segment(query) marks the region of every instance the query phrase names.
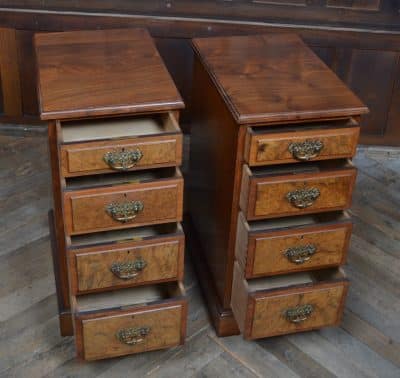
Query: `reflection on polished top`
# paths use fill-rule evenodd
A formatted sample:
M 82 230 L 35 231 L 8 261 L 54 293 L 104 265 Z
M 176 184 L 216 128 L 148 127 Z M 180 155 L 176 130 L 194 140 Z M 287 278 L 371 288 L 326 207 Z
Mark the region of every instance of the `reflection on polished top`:
M 148 32 L 143 29 L 121 29 L 117 30 L 77 31 L 58 33 L 43 33 L 35 35 L 35 42 L 39 75 L 38 84 L 41 119 L 61 119 L 103 115 L 179 109 L 185 106 Z
M 345 85 L 305 44 L 296 34 L 270 34 L 268 35 L 203 38 L 193 39 L 193 45 L 195 50 L 211 75 L 219 91 L 236 120 L 239 124 L 276 123 L 300 120 L 311 120 L 317 118 L 332 118 L 367 113 L 367 109 L 361 102 Z

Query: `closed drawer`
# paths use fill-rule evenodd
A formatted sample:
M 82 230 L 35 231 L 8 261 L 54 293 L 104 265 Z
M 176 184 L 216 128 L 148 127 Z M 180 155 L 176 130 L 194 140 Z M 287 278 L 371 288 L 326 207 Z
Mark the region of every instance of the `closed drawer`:
M 183 178 L 178 168 L 148 171 L 144 173 L 131 173 L 111 175 L 101 175 L 67 179 L 63 195 L 65 225 L 67 234 L 71 235 L 156 224 L 181 221 L 182 213 Z
M 148 116 L 84 121 L 64 122 L 59 125 L 61 166 L 62 175 L 66 177 L 134 170 L 181 165 L 182 155 L 182 134 L 172 112 L 165 114 Z
M 251 278 L 337 266 L 344 264 L 351 234 L 352 226 L 350 218 L 347 214 L 334 213 L 283 218 L 274 220 L 254 222 L 249 224 L 241 212 L 238 221 L 235 254 L 241 268 L 244 272 L 245 279 Z
M 180 224 L 168 224 L 157 226 L 111 231 L 71 237 L 68 248 L 70 279 L 71 290 L 74 295 L 95 291 L 100 291 L 176 280 L 183 281 L 184 247 L 184 235 Z
M 73 305 L 75 326 L 75 337 L 78 356 L 86 360 L 95 360 L 172 347 L 184 343 L 186 330 L 187 304 L 182 285 L 174 283 L 164 284 L 120 290 L 107 293 L 90 294 L 76 297 L 76 301 Z
M 250 220 L 322 212 L 326 211 L 343 210 L 350 207 L 352 192 L 356 176 L 356 170 L 350 162 L 322 162 L 303 166 L 293 165 L 282 168 L 278 167 L 258 168 L 251 169 L 245 164 L 243 170 L 240 202 L 240 206 L 246 216 Z
M 241 331 L 246 339 L 254 339 L 315 329 L 327 326 L 337 325 L 340 321 L 342 314 L 348 286 L 348 282 L 340 269 L 331 269 L 309 273 L 305 272 L 288 275 L 254 279 L 247 281 L 242 274 L 241 270 L 237 262 L 235 263 L 231 305 L 233 313 Z
M 294 163 L 304 161 L 313 161 L 344 158 L 351 158 L 355 153 L 359 135 L 359 127 L 354 119 L 349 120 L 329 122 L 323 125 L 310 126 L 302 125 L 290 128 L 266 128 L 260 127 L 248 128 L 246 140 L 246 146 L 245 159 L 249 166 L 255 166 L 277 164 Z

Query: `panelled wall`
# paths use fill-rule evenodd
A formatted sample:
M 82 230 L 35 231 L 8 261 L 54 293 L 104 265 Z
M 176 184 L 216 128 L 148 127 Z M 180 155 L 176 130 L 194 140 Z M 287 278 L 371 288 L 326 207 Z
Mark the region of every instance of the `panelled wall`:
M 32 42 L 33 33 L 39 31 L 55 31 L 102 28 L 147 27 L 155 39 L 160 52 L 166 62 L 187 105 L 182 121 L 190 122 L 190 105 L 193 56 L 189 38 L 203 36 L 250 34 L 276 32 L 298 32 L 318 55 L 348 84 L 371 109 L 371 113 L 363 118 L 362 142 L 373 144 L 400 145 L 400 0 L 226 0 L 214 1 L 198 0 L 164 1 L 94 0 L 90 2 L 79 0 L 73 2 L 65 0 L 20 0 L 6 1 L 0 0 L 0 67 L 2 120 L 22 120 L 28 122 L 37 122 L 37 97 L 35 91 L 35 69 Z

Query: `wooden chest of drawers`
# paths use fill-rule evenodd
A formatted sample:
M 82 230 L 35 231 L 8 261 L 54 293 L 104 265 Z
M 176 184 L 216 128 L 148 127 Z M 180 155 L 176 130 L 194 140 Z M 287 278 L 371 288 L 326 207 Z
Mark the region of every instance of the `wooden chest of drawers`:
M 49 120 L 49 141 L 53 179 L 55 246 L 53 251 L 59 303 L 61 332 L 65 335 L 75 334 L 77 355 L 86 360 L 106 358 L 170 347 L 183 343 L 185 338 L 187 303 L 182 283 L 184 262 L 184 234 L 180 223 L 182 219 L 183 178 L 179 168 L 182 161 L 182 135 L 178 124 L 179 110 L 183 107 L 183 103 L 147 32 L 133 29 L 121 30 L 39 34 L 34 37 L 38 64 L 39 89 L 42 119 Z
M 345 263 L 352 225 L 346 211 L 350 206 L 356 171 L 350 160 L 355 153 L 360 127 L 360 116 L 368 110 L 359 100 L 307 47 L 299 37 L 290 34 L 194 39 L 193 46 L 195 52 L 194 75 L 193 122 L 191 140 L 190 173 L 190 210 L 192 227 L 202 248 L 193 255 L 217 333 L 222 336 L 241 332 L 247 338 L 252 339 L 312 329 L 336 324 L 340 321 L 348 285 L 340 266 Z

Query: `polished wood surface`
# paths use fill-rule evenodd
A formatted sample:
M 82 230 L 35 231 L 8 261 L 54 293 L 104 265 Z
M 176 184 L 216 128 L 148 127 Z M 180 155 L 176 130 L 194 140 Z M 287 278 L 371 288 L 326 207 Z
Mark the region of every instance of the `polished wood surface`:
M 154 224 L 181 221 L 183 209 L 183 177 L 172 178 L 139 183 L 135 183 L 105 187 L 77 190 L 64 192 L 63 199 L 63 205 L 66 231 L 70 235 L 124 228 L 135 227 Z M 112 203 L 124 203 L 128 201 L 142 201 L 144 208 L 131 222 L 120 222 L 112 218 L 106 211 L 106 207 Z
M 83 363 L 77 359 L 73 337 L 60 337 L 56 289 L 54 281 L 47 215 L 52 199 L 48 184 L 50 177 L 46 127 L 5 128 L 3 124 L 0 128 L 0 163 L 3 168 L 0 202 L 2 216 L 0 266 L 2 281 L 8 284 L 1 287 L 0 300 L 1 315 L 0 358 L 1 374 L 6 377 L 64 377 L 89 378 L 95 375 L 110 378 L 119 378 L 127 372 L 131 377 L 140 378 L 154 375 L 159 377 L 176 376 L 190 365 L 192 375 L 226 378 L 255 378 L 273 374 L 277 378 L 300 377 L 309 378 L 311 372 L 318 377 L 345 377 L 377 376 L 398 377 L 400 373 L 400 319 L 396 300 L 400 291 L 400 256 L 397 252 L 399 220 L 398 208 L 400 181 L 400 151 L 394 148 L 360 147 L 354 161 L 359 168 L 351 212 L 355 225 L 348 255 L 348 263 L 344 268 L 351 282 L 341 326 L 247 342 L 241 335 L 222 338 L 216 336 L 200 288 L 200 282 L 194 273 L 190 252 L 187 256 L 185 267 L 185 285 L 189 302 L 186 343 L 170 350 L 163 350 Z
M 40 114 L 42 119 L 59 119 L 139 112 L 157 111 L 183 108 L 184 104 L 147 31 L 143 29 L 126 30 L 92 31 L 35 34 L 35 43 L 38 66 L 38 83 L 40 103 Z
M 115 289 L 176 280 L 181 281 L 183 277 L 184 251 L 184 237 L 182 233 L 178 236 L 154 236 L 145 240 L 118 242 L 108 245 L 98 245 L 94 247 L 74 248 L 69 249 L 69 260 L 71 288 L 73 294 L 95 291 L 101 289 Z M 130 278 L 122 278 L 112 272 L 111 267 L 116 263 L 134 262 L 138 260 L 144 261 L 145 267 L 137 272 L 137 276 Z
M 0 22 L 3 26 L 16 29 L 15 45 L 19 52 L 17 62 L 20 70 L 13 70 L 16 76 L 12 79 L 21 83 L 20 90 L 14 94 L 22 99 L 24 122 L 33 122 L 38 116 L 38 111 L 34 80 L 35 65 L 32 50 L 32 36 L 35 31 L 57 32 L 71 30 L 86 30 L 146 27 L 156 41 L 160 53 L 187 105 L 191 102 L 193 54 L 190 47 L 190 38 L 229 35 L 244 35 L 289 32 L 299 34 L 307 44 L 370 108 L 370 113 L 362 118 L 362 144 L 400 145 L 399 111 L 400 103 L 400 68 L 399 64 L 400 40 L 397 2 L 390 0 L 371 0 L 377 8 L 373 10 L 364 8 L 368 2 L 340 2 L 337 7 L 332 6 L 333 2 L 313 0 L 300 7 L 286 1 L 272 2 L 236 1 L 228 6 L 223 2 L 203 1 L 200 8 L 194 0 L 175 1 L 171 8 L 160 3 L 156 5 L 143 1 L 131 3 L 121 0 L 117 8 L 104 1 L 93 3 L 88 7 L 87 2 L 70 3 L 55 0 L 50 4 L 32 0 L 20 0 L 17 5 L 12 1 L 0 13 Z M 190 122 L 190 105 L 181 118 Z M 0 119 L 7 122 L 10 118 L 3 114 Z M 183 129 L 188 132 L 191 125 L 184 125 Z M 127 9 L 127 13 L 121 14 L 121 9 Z M 68 10 L 78 11 L 70 14 Z M 158 15 L 167 16 L 161 19 Z
M 166 301 L 157 305 L 147 305 L 139 306 L 135 309 L 118 311 L 105 311 L 87 315 L 78 313 L 75 320 L 76 334 L 76 344 L 79 356 L 87 360 L 101 359 L 166 348 L 178 345 L 183 343 L 185 335 L 185 321 L 187 310 L 186 302 L 178 299 Z M 117 339 L 116 334 L 120 329 L 127 328 L 135 328 L 146 327 L 150 328 L 150 332 L 144 339 L 144 341 L 135 345 L 127 345 L 121 342 Z
M 353 127 L 335 127 L 333 123 L 326 127 L 322 124 L 310 124 L 310 129 L 304 128 L 304 125 L 289 128 L 282 128 L 280 131 L 276 129 L 272 131 L 260 132 L 258 128 L 248 129 L 248 133 L 246 137 L 246 146 L 245 159 L 249 166 L 254 166 L 280 164 L 292 163 L 304 161 L 315 161 L 331 159 L 350 158 L 355 154 L 360 128 L 354 125 L 355 122 L 338 121 L 338 125 L 353 124 Z M 291 151 L 291 144 L 303 144 L 309 141 L 322 143 L 322 149 L 311 158 L 302 160 Z
M 296 170 L 275 175 L 261 174 L 254 175 L 246 164 L 243 168 L 242 192 L 241 193 L 240 206 L 249 220 L 253 220 L 266 218 L 313 213 L 328 211 L 343 210 L 349 208 L 351 204 L 351 198 L 356 176 L 356 169 L 352 166 L 341 168 L 333 167 L 329 169 L 304 173 L 300 171 L 296 175 Z M 287 195 L 298 190 L 304 190 L 317 188 L 319 192 L 319 196 L 310 206 L 303 208 L 297 207 L 287 199 Z
M 237 262 L 234 271 L 234 281 L 233 285 L 235 289 L 232 294 L 232 308 L 244 337 L 248 339 L 254 339 L 308 330 L 335 325 L 340 321 L 347 292 L 348 284 L 347 280 L 340 274 L 313 284 L 295 285 L 270 289 L 262 289 L 252 290 L 250 285 L 244 278 Z M 313 306 L 313 312 L 304 320 L 300 322 L 290 322 L 284 315 L 286 310 L 309 304 Z M 291 276 L 287 276 L 289 281 Z
M 238 227 L 235 256 L 244 272 L 245 279 L 280 274 L 290 272 L 303 271 L 341 265 L 345 263 L 352 229 L 352 224 L 350 218 L 341 216 L 326 219 L 326 217 L 317 218 L 316 222 L 301 224 L 291 225 L 286 218 L 274 226 L 263 227 L 262 225 L 256 229 L 250 227 L 242 213 L 238 220 Z M 293 262 L 284 255 L 288 249 L 308 245 L 315 247 L 315 252 L 308 260 L 302 263 Z
M 224 101 L 239 124 L 257 124 L 269 122 L 286 122 L 319 118 L 328 118 L 363 114 L 369 111 L 332 71 L 328 70 L 326 66 L 305 44 L 297 35 L 292 34 L 232 37 L 219 37 L 203 39 L 194 39 L 193 44 L 195 49 L 203 61 L 204 65 L 213 79 Z
M 118 170 L 109 165 L 105 160 L 105 154 L 110 153 L 128 151 L 135 151 L 139 150 L 141 154 L 140 160 L 132 167 L 123 171 L 132 170 L 147 169 L 182 165 L 182 134 L 176 121 L 173 114 L 164 115 L 165 123 L 163 132 L 158 134 L 140 135 L 134 138 L 126 137 L 111 138 L 73 143 L 65 143 L 61 142 L 60 152 L 62 173 L 64 177 L 68 177 L 115 172 Z M 114 119 L 110 119 L 110 129 L 112 129 Z M 64 127 L 68 128 L 68 124 Z

